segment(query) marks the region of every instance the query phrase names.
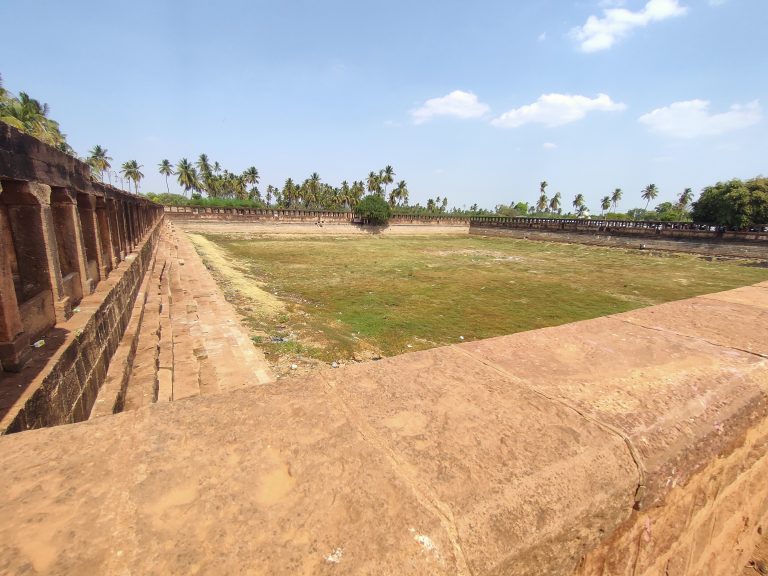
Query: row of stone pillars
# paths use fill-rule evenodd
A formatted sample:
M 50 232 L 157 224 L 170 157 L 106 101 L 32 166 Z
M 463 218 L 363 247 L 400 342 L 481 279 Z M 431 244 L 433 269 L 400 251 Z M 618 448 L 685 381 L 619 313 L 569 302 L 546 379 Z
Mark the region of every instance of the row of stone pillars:
M 0 179 L 0 371 L 18 371 L 24 365 L 32 344 L 58 323 L 66 320 L 72 315 L 72 309 L 118 266 L 137 246 L 145 234 L 162 216 L 162 207 L 140 198 L 108 189 L 101 194 L 85 193 L 62 187 L 53 187 L 35 182 Z

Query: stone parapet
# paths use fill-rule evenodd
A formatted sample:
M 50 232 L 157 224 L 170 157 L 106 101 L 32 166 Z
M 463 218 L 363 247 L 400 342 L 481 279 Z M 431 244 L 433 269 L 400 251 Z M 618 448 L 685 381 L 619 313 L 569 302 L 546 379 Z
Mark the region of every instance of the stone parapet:
M 633 249 L 643 249 L 698 254 L 710 256 L 768 259 L 768 243 L 733 241 L 702 238 L 696 239 L 670 238 L 638 235 L 620 236 L 593 231 L 589 233 L 558 232 L 534 229 L 491 227 L 472 225 L 469 229 L 470 235 L 507 237 L 539 241 L 559 242 Z
M 688 222 L 664 222 L 594 219 L 565 219 L 526 217 L 473 217 L 470 222 L 472 233 L 480 233 L 480 230 L 501 230 L 527 231 L 537 233 L 568 234 L 573 235 L 598 235 L 604 237 L 615 237 L 717 243 L 747 243 L 768 246 L 768 223 L 755 227 L 751 230 L 728 230 L 722 227 Z
M 94 291 L 79 302 L 78 312 L 48 331 L 41 340 L 44 346 L 32 352 L 24 369 L 17 373 L 0 374 L 0 433 L 6 434 L 30 429 L 76 422 L 87 419 L 107 372 L 108 366 L 128 323 L 136 297 L 155 248 L 161 223 L 157 222 L 139 242 L 136 251 L 130 254 Z
M 282 223 L 359 224 L 359 220 L 350 212 L 289 209 L 258 209 L 236 208 L 202 208 L 186 206 L 164 206 L 166 219 L 174 222 L 195 221 L 211 221 L 269 223 L 273 224 Z M 389 225 L 422 225 L 445 226 L 469 226 L 470 218 L 447 215 L 411 215 L 395 214 L 390 218 Z
M 148 200 L 93 180 L 88 165 L 5 124 L 0 122 L 0 266 L 0 380 L 4 379 L 3 372 L 20 372 L 31 355 L 30 345 L 70 318 L 80 302 L 93 291 L 136 247 L 163 216 L 162 207 Z
M 3 437 L 0 502 L 0 571 L 68 574 L 171 573 L 542 575 L 730 575 L 740 572 L 768 520 L 768 285 L 764 284 L 577 323 L 399 356 L 235 391 L 154 405 L 108 418 Z

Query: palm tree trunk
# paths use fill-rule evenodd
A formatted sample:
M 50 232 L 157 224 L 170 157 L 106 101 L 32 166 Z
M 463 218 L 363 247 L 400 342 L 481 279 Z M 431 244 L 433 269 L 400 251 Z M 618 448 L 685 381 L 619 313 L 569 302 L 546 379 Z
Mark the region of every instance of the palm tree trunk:
M 168 177 L 166 174 L 166 183 L 167 191 L 169 194 L 169 186 L 168 181 Z

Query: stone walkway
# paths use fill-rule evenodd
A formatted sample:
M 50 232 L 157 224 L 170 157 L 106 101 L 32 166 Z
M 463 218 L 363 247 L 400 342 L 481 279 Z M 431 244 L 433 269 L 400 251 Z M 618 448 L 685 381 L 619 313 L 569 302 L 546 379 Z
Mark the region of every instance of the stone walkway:
M 732 576 L 743 571 L 768 523 L 768 282 L 593 320 L 434 349 L 282 380 L 279 386 L 244 386 L 225 394 L 205 394 L 206 385 L 198 385 L 196 397 L 81 423 L 0 437 L 0 510 L 0 574 L 252 574 L 521 576 L 633 574 L 637 576 Z M 193 270 L 191 246 L 169 229 L 149 278 L 147 320 L 160 310 L 157 322 L 163 339 L 163 297 L 169 298 L 174 356 L 173 397 L 181 373 L 207 383 L 206 370 L 235 370 L 236 363 L 219 354 L 230 338 L 229 309 L 211 305 L 217 297 L 202 266 Z M 143 375 L 145 349 L 139 344 L 131 386 Z M 219 388 L 258 377 L 239 359 L 241 374 Z M 201 333 L 220 343 L 198 348 Z M 186 340 L 194 351 L 181 359 L 179 347 Z
M 137 300 L 136 311 L 122 343 L 125 359 L 111 364 L 109 373 L 90 418 L 117 412 L 134 410 L 156 402 L 162 403 L 199 395 L 223 392 L 251 385 L 272 383 L 274 378 L 262 353 L 254 347 L 234 310 L 226 300 L 189 240 L 170 223 L 165 223 L 155 257 Z

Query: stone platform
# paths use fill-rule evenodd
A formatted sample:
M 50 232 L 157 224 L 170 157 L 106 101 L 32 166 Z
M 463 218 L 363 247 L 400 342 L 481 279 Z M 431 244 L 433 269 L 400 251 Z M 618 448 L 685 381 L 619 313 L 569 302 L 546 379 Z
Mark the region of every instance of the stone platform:
M 116 416 L 0 437 L 3 466 L 0 470 L 0 574 L 512 574 L 731 575 L 742 571 L 768 520 L 768 283 L 584 322 L 410 354 L 269 385 L 145 406 Z
M 135 307 L 133 317 L 113 359 L 90 416 L 96 418 L 127 410 L 133 410 L 158 402 L 167 402 L 204 394 L 224 392 L 251 385 L 272 383 L 274 379 L 263 353 L 254 346 L 233 307 L 229 304 L 185 234 L 177 232 L 173 224 L 165 222 L 161 231 L 157 249 Z

